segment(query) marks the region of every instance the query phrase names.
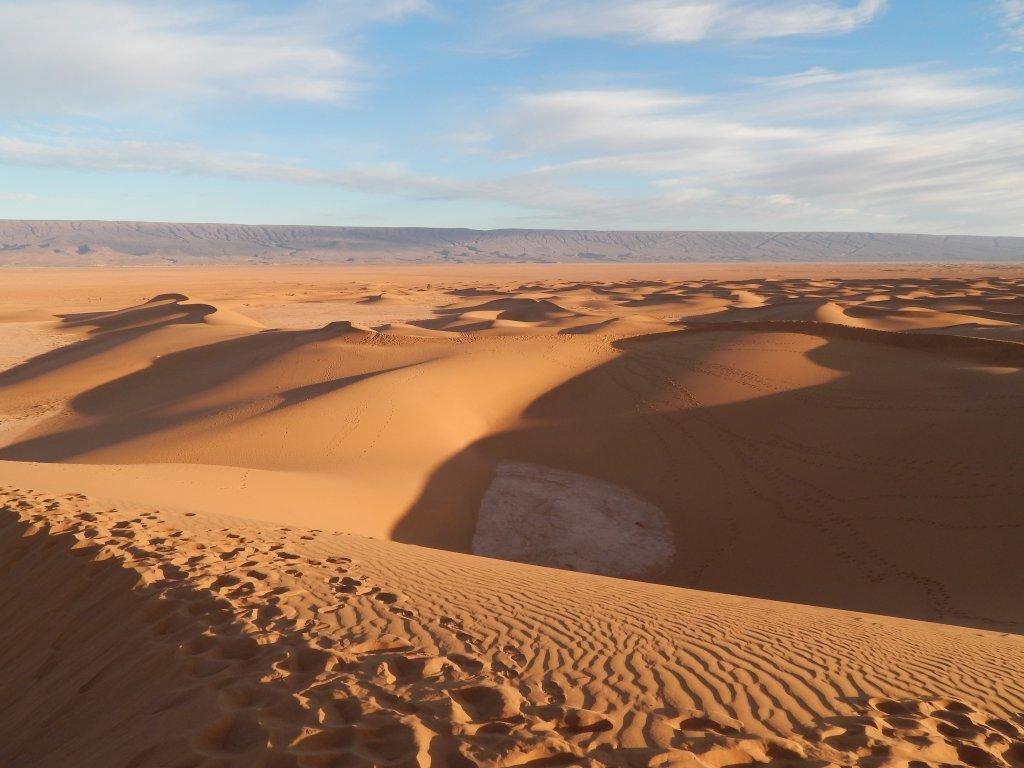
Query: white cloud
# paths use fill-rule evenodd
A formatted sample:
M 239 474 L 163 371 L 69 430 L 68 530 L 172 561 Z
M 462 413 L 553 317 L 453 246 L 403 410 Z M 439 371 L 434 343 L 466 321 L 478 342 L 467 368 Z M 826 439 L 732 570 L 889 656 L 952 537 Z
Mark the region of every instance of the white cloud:
M 480 148 L 535 157 L 538 180 L 593 185 L 613 178 L 621 188 L 646 182 L 652 191 L 643 202 L 659 226 L 744 209 L 750 214 L 740 218 L 747 226 L 770 210 L 777 227 L 834 228 L 837 221 L 888 222 L 889 229 L 1006 231 L 1008 223 L 1022 234 L 1019 212 L 1024 209 L 1024 118 L 1019 109 L 1017 92 L 985 85 L 973 74 L 894 69 L 838 73 L 819 70 L 759 82 L 739 93 L 697 99 L 660 91 L 561 91 L 517 96 L 488 126 L 489 143 Z
M 998 8 L 1001 13 L 1004 27 L 1008 33 L 1022 43 L 1024 43 L 1024 0 L 1001 0 L 998 4 Z
M 802 35 L 815 35 L 848 33 L 870 22 L 884 10 L 888 0 L 860 0 L 853 2 L 838 0 L 516 0 L 507 5 L 506 14 L 513 27 L 542 37 L 595 38 L 621 38 L 652 43 L 691 43 L 706 39 L 753 40 Z
M 364 3 L 332 0 L 295 5 L 289 11 L 273 16 L 252 15 L 233 5 L 131 0 L 0 0 L 0 94 L 6 112 L 101 113 L 116 111 L 166 110 L 201 101 L 230 101 L 247 98 L 318 102 L 339 101 L 354 88 L 362 67 L 336 40 L 357 25 L 392 19 L 427 8 L 423 0 L 393 0 L 368 6 Z
M 1020 94 L 1008 88 L 989 84 L 980 78 L 986 73 L 956 72 L 937 72 L 919 68 L 898 68 L 834 72 L 820 67 L 799 73 L 757 81 L 770 89 L 777 107 L 795 113 L 806 110 L 812 99 L 816 99 L 815 114 L 833 116 L 839 114 L 880 117 L 909 113 L 972 110 L 1017 99 Z
M 0 192 L 0 202 L 31 202 L 37 200 L 37 196 L 29 193 L 9 192 Z
M 206 149 L 197 145 L 115 140 L 79 140 L 56 136 L 0 136 L 0 165 L 61 168 L 87 171 L 141 173 L 170 173 L 234 179 L 335 187 L 363 192 L 423 200 L 496 201 L 535 211 L 570 211 L 576 214 L 597 209 L 603 203 L 600 196 L 582 190 L 566 188 L 530 177 L 509 177 L 478 181 L 455 179 L 412 173 L 397 165 L 379 165 L 338 170 L 317 168 L 298 162 L 252 153 Z
M 1024 235 L 1024 121 L 1018 92 L 988 85 L 983 73 L 904 69 L 835 72 L 820 69 L 749 83 L 736 92 L 708 96 L 639 89 L 555 91 L 517 95 L 482 124 L 460 126 L 460 140 L 487 156 L 491 168 L 514 167 L 478 178 L 422 174 L 394 165 L 333 169 L 260 154 L 215 150 L 189 144 L 85 140 L 52 134 L 0 134 L 0 164 L 124 172 L 171 173 L 320 186 L 419 200 L 498 203 L 523 216 L 517 223 L 569 227 L 677 228 L 846 229 Z
M 513 150 L 540 151 L 563 148 L 613 150 L 643 147 L 645 151 L 689 147 L 695 150 L 707 151 L 717 145 L 742 141 L 771 141 L 781 139 L 798 139 L 805 133 L 801 127 L 761 125 L 740 121 L 710 110 L 699 99 L 683 97 L 661 91 L 639 90 L 588 90 L 584 91 L 558 91 L 519 96 L 499 117 L 497 129 Z

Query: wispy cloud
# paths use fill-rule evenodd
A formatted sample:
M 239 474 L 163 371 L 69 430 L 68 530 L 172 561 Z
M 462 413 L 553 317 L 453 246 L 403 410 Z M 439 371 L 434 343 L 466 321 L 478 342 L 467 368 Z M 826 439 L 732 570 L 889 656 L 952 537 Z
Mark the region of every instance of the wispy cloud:
M 209 0 L 203 5 L 177 0 L 0 0 L 0 67 L 19 76 L 0 78 L 0 100 L 13 118 L 0 133 L 0 165 L 140 174 L 131 187 L 144 189 L 169 174 L 301 185 L 423 201 L 451 201 L 456 212 L 484 206 L 533 225 L 659 228 L 872 229 L 1022 234 L 1019 211 L 1024 210 L 1024 90 L 1003 72 L 927 65 L 843 70 L 819 67 L 779 74 L 777 61 L 750 69 L 761 74 L 701 93 L 637 86 L 637 77 L 613 79 L 626 87 L 573 88 L 551 71 L 552 89 L 518 90 L 514 78 L 490 83 L 487 95 L 471 94 L 473 118 L 454 108 L 447 153 L 435 151 L 440 114 L 430 118 L 430 145 L 408 128 L 409 143 L 373 145 L 372 157 L 397 158 L 403 163 L 333 165 L 321 158 L 347 136 L 328 111 L 310 111 L 320 120 L 308 141 L 270 126 L 263 136 L 246 136 L 246 146 L 275 147 L 263 154 L 220 149 L 233 134 L 205 129 L 198 109 L 195 130 L 140 130 L 140 119 L 99 122 L 66 118 L 67 113 L 97 110 L 110 114 L 167 109 L 166 105 L 224 104 L 223 124 L 245 131 L 230 103 L 237 100 L 335 102 L 365 81 L 360 30 L 433 10 L 426 0 L 307 0 L 279 6 L 247 0 Z M 865 25 L 883 10 L 884 2 L 839 0 L 518 0 L 500 6 L 535 35 L 609 36 L 649 42 L 835 33 Z M 1000 18 L 1015 35 L 1024 27 L 1024 0 L 999 0 Z M 390 104 L 381 115 L 363 114 L 369 127 L 395 120 Z M 447 90 L 447 109 L 468 95 L 457 82 Z M 167 141 L 135 141 L 139 135 L 173 137 Z M 489 109 L 478 100 L 498 97 Z M 326 191 L 323 200 L 346 198 Z
M 1024 0 L 999 0 L 998 9 L 1001 14 L 1004 29 L 1019 43 L 1024 47 Z
M 472 178 L 418 173 L 398 164 L 332 169 L 267 155 L 209 149 L 190 144 L 84 140 L 52 135 L 0 135 L 0 163 L 106 171 L 186 174 L 329 187 L 420 200 L 500 203 L 525 221 L 556 226 L 711 228 L 822 229 L 843 228 L 907 231 L 1019 233 L 1012 225 L 1024 207 L 1024 121 L 1017 91 L 989 86 L 979 73 L 894 69 L 845 72 L 815 70 L 756 81 L 733 93 L 706 96 L 651 90 L 566 90 L 516 95 L 485 124 L 459 134 L 475 151 L 492 155 L 497 168 L 511 159 L 515 171 Z
M 692 43 L 707 39 L 752 40 L 803 35 L 823 35 L 848 33 L 872 21 L 886 8 L 886 0 L 861 0 L 852 3 L 839 0 L 516 0 L 506 5 L 506 20 L 513 28 L 538 36 L 552 38 L 620 38 L 651 43 Z
M 29 202 L 37 200 L 37 196 L 29 193 L 11 192 L 0 192 L 0 201 L 7 202 Z
M 990 84 L 984 80 L 985 72 L 942 72 L 920 67 L 904 67 L 837 72 L 820 67 L 785 76 L 765 78 L 755 81 L 768 87 L 764 95 L 771 98 L 778 110 L 785 110 L 795 116 L 801 111 L 808 119 L 816 115 L 885 118 L 894 115 L 972 110 L 1017 100 L 1022 94 L 1005 86 Z M 813 98 L 816 102 L 813 113 L 806 112 Z
M 805 227 L 833 226 L 837 216 L 864 222 L 883 220 L 900 229 L 980 231 L 1013 221 L 1013 211 L 1024 209 L 1024 117 L 1012 102 L 1021 98 L 1017 91 L 989 86 L 970 73 L 946 73 L 895 69 L 839 73 L 817 70 L 759 82 L 741 92 L 700 98 L 660 91 L 562 91 L 520 95 L 492 118 L 484 147 L 503 153 L 518 152 L 537 159 L 536 177 L 561 183 L 593 184 L 608 178 L 645 182 L 662 193 L 646 203 L 661 225 L 712 205 L 750 208 L 748 221 L 769 209 L 782 221 Z
M 256 153 L 207 149 L 198 145 L 118 140 L 83 140 L 57 136 L 0 136 L 0 165 L 69 169 L 102 172 L 177 174 L 245 180 L 334 187 L 362 192 L 422 200 L 476 201 L 483 200 L 504 203 L 535 212 L 569 212 L 573 216 L 596 210 L 605 202 L 601 196 L 538 179 L 529 175 L 509 176 L 484 180 L 466 180 L 415 173 L 395 163 L 340 169 L 324 169 L 300 162 Z
M 237 5 L 134 0 L 0 0 L 0 70 L 8 74 L 0 79 L 0 100 L 8 113 L 40 111 L 50 114 L 162 109 L 205 101 L 232 101 L 245 98 L 314 102 L 340 101 L 356 87 L 363 67 L 339 39 L 359 25 L 391 20 L 428 8 L 424 0 L 384 0 L 373 5 L 346 0 L 319 0 L 298 4 L 274 16 L 239 12 Z

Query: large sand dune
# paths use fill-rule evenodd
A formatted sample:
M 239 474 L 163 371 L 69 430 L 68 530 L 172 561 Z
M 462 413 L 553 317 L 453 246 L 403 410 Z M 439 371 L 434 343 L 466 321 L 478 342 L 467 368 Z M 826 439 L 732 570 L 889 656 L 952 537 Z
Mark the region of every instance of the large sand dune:
M 0 309 L 0 506 L 0 577 L 3 581 L 0 765 L 67 766 L 588 765 L 717 768 L 736 764 L 1024 766 L 1024 577 L 1018 563 L 1024 539 L 1024 270 L 1017 266 L 563 266 L 7 271 Z
M 316 530 L 262 525 L 221 516 L 189 516 L 137 508 L 112 509 L 79 496 L 56 496 L 8 488 L 1 493 L 5 623 L 0 628 L 4 714 L 0 721 L 0 760 L 13 766 L 235 766 L 512 765 L 673 766 L 696 768 L 757 765 L 1020 765 L 1024 758 L 1024 641 L 1014 636 L 662 587 L 459 555 Z
M 772 261 L 778 262 L 993 261 L 1024 259 L 1024 238 L 839 232 L 753 232 L 542 230 L 514 229 L 495 230 L 302 226 L 255 226 L 234 224 L 0 220 L 0 266 L 92 265 L 398 263 L 617 262 L 705 262 Z

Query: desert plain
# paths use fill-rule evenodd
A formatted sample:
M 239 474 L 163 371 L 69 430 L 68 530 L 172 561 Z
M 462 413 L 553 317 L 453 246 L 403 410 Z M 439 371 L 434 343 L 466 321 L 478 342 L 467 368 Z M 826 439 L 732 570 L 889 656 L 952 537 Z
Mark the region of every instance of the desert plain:
M 611 766 L 627 768 L 724 768 L 728 766 L 1024 766 L 1024 268 L 1019 264 L 588 264 L 98 267 L 0 270 L 0 693 L 0 766 L 327 768 L 331 766 Z

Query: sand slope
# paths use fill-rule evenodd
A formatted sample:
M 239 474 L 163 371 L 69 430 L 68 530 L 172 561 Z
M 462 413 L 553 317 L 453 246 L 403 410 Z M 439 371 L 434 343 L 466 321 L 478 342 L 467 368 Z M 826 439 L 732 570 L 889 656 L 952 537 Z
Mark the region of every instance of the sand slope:
M 81 496 L 52 496 L 7 487 L 0 497 L 0 546 L 5 602 L 0 683 L 7 704 L 0 725 L 0 761 L 37 766 L 160 766 L 497 765 L 719 766 L 734 765 L 1019 765 L 1024 759 L 1024 646 L 1020 637 L 690 591 L 490 560 L 321 531 L 142 509 L 112 509 Z

